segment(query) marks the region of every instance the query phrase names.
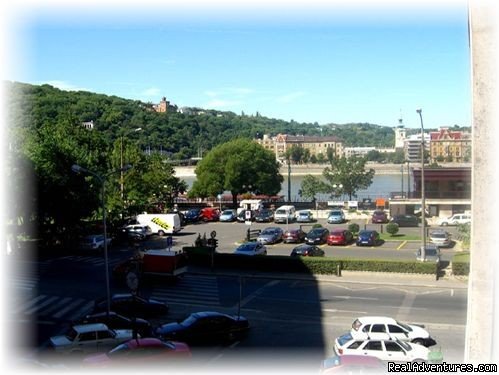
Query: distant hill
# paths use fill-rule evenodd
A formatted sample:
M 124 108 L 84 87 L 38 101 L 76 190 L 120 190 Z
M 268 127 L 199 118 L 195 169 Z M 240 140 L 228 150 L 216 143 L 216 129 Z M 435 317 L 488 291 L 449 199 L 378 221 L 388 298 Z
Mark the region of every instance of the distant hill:
M 82 91 L 64 91 L 48 85 L 33 85 L 15 82 L 5 82 L 7 95 L 6 104 L 9 124 L 17 128 L 32 128 L 48 122 L 58 121 L 62 119 L 73 122 L 77 126 L 92 121 L 94 125 L 94 131 L 102 132 L 106 140 L 110 142 L 126 132 L 141 127 L 142 131 L 133 135 L 142 149 L 159 151 L 170 156 L 174 159 L 184 159 L 201 156 L 215 146 L 238 137 L 254 138 L 261 137 L 265 134 L 274 135 L 281 133 L 296 135 L 333 135 L 343 140 L 345 146 L 361 146 L 394 147 L 394 130 L 390 127 L 364 123 L 318 125 L 318 123 L 301 123 L 264 117 L 259 115 L 237 115 L 231 112 L 194 108 L 187 109 L 185 112 L 157 113 L 152 104 L 139 101 Z

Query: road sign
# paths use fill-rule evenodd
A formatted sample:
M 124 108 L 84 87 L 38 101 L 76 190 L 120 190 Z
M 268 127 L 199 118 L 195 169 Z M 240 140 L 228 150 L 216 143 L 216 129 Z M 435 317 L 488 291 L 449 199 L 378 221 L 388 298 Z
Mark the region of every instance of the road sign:
M 215 238 L 217 233 L 216 232 L 214 229 L 210 234 L 211 239 L 212 238 Z

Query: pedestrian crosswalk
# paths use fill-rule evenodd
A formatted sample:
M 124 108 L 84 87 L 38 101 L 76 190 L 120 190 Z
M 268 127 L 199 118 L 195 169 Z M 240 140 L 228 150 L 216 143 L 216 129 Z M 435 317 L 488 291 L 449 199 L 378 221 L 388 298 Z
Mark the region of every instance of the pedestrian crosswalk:
M 150 297 L 167 302 L 169 304 L 195 305 L 214 306 L 220 306 L 220 301 L 217 281 L 216 277 L 195 275 L 186 274 L 173 285 L 165 285 L 154 287 Z
M 12 315 L 18 319 L 22 319 L 28 317 L 38 316 L 38 318 L 71 321 L 75 320 L 88 313 L 93 309 L 94 301 L 76 297 L 61 296 L 44 294 L 34 296 L 19 296 L 15 306 L 12 310 Z
M 90 264 L 96 266 L 104 266 L 105 260 L 103 256 L 95 255 L 96 256 L 74 255 L 68 255 L 61 257 L 57 258 L 57 261 L 68 261 L 73 262 Z M 108 259 L 108 263 L 110 267 L 113 267 L 123 259 Z

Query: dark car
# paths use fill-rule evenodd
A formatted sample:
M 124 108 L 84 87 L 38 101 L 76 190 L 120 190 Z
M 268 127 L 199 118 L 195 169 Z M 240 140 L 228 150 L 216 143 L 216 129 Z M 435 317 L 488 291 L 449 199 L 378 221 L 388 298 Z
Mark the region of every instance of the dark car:
M 190 209 L 184 213 L 184 222 L 187 223 L 194 223 L 199 221 L 200 219 L 201 209 L 199 208 L 194 208 Z
M 299 243 L 304 241 L 306 236 L 306 233 L 300 228 L 293 228 L 295 229 L 290 229 L 285 231 L 282 238 L 284 243 Z
M 335 229 L 330 232 L 330 233 L 327 240 L 327 244 L 330 245 L 346 245 L 352 242 L 353 242 L 353 234 L 350 230 L 342 229 Z
M 372 217 L 371 219 L 373 224 L 380 223 L 388 223 L 389 220 L 386 212 L 382 210 L 377 210 L 373 212 Z
M 273 220 L 273 212 L 270 210 L 260 210 L 257 215 L 256 213 L 255 220 L 257 222 L 272 222 Z
M 161 325 L 156 331 L 156 335 L 163 340 L 171 340 L 185 342 L 189 344 L 211 344 L 214 342 L 223 343 L 232 341 L 243 337 L 247 332 L 249 328 L 249 321 L 243 316 L 232 315 L 216 312 L 207 311 L 194 313 L 190 315 L 182 321 Z
M 112 329 L 136 329 L 138 334 L 142 337 L 150 337 L 153 335 L 153 331 L 151 325 L 147 320 L 139 318 L 130 319 L 111 310 L 108 315 L 107 312 L 101 312 L 87 315 L 75 322 L 73 325 L 88 324 L 99 323 L 103 323 L 107 326 Z
M 290 255 L 293 256 L 324 256 L 325 252 L 321 249 L 318 247 L 314 245 L 305 244 L 301 244 L 293 249 Z
M 329 230 L 326 228 L 320 227 L 312 229 L 310 232 L 307 233 L 305 240 L 307 244 L 325 244 L 329 235 Z
M 416 216 L 411 214 L 405 214 L 401 215 L 396 215 L 392 217 L 391 222 L 398 224 L 399 227 L 418 227 L 420 219 Z
M 361 230 L 358 235 L 358 237 L 356 243 L 357 246 L 377 246 L 381 241 L 380 236 L 378 232 L 374 230 Z
M 153 299 L 147 299 L 140 296 L 136 296 L 129 293 L 122 294 L 116 294 L 111 296 L 110 305 L 110 310 L 114 311 L 127 317 L 148 317 L 162 315 L 168 313 L 169 309 L 168 305 L 166 303 Z M 94 313 L 106 311 L 107 307 L 107 301 L 105 298 L 95 301 Z

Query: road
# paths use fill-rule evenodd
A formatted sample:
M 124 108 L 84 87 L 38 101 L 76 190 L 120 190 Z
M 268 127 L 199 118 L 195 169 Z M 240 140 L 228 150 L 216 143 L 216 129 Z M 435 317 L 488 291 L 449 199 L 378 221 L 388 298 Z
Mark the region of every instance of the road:
M 460 361 L 464 347 L 464 327 L 466 315 L 466 289 L 432 288 L 401 285 L 389 285 L 362 283 L 347 283 L 336 280 L 311 280 L 256 277 L 242 277 L 214 274 L 208 271 L 203 274 L 188 274 L 176 283 L 159 282 L 140 285 L 140 294 L 167 301 L 171 308 L 169 315 L 153 320 L 154 325 L 177 320 L 194 311 L 213 310 L 235 314 L 239 312 L 250 320 L 252 328 L 247 339 L 228 346 L 193 348 L 194 360 L 208 368 L 233 364 L 239 366 L 261 364 L 294 366 L 306 369 L 316 368 L 324 357 L 332 354 L 333 339 L 348 330 L 353 320 L 360 315 L 389 315 L 404 321 L 424 324 L 435 338 L 447 361 Z M 15 345 L 26 350 L 31 356 L 46 352 L 48 338 L 52 335 L 63 333 L 72 321 L 91 311 L 94 299 L 104 295 L 104 262 L 101 254 L 60 254 L 48 259 L 16 259 L 11 269 L 16 271 L 9 276 L 9 290 L 7 323 L 12 333 L 25 332 L 24 335 L 12 335 L 17 339 Z M 130 254 L 131 250 L 114 247 L 109 256 L 111 266 Z M 187 235 L 175 236 L 176 243 L 191 237 L 197 237 L 197 232 Z M 112 283 L 112 292 L 124 291 L 124 287 Z M 217 224 L 218 232 L 233 227 Z M 195 228 L 207 228 L 212 225 L 200 225 Z

